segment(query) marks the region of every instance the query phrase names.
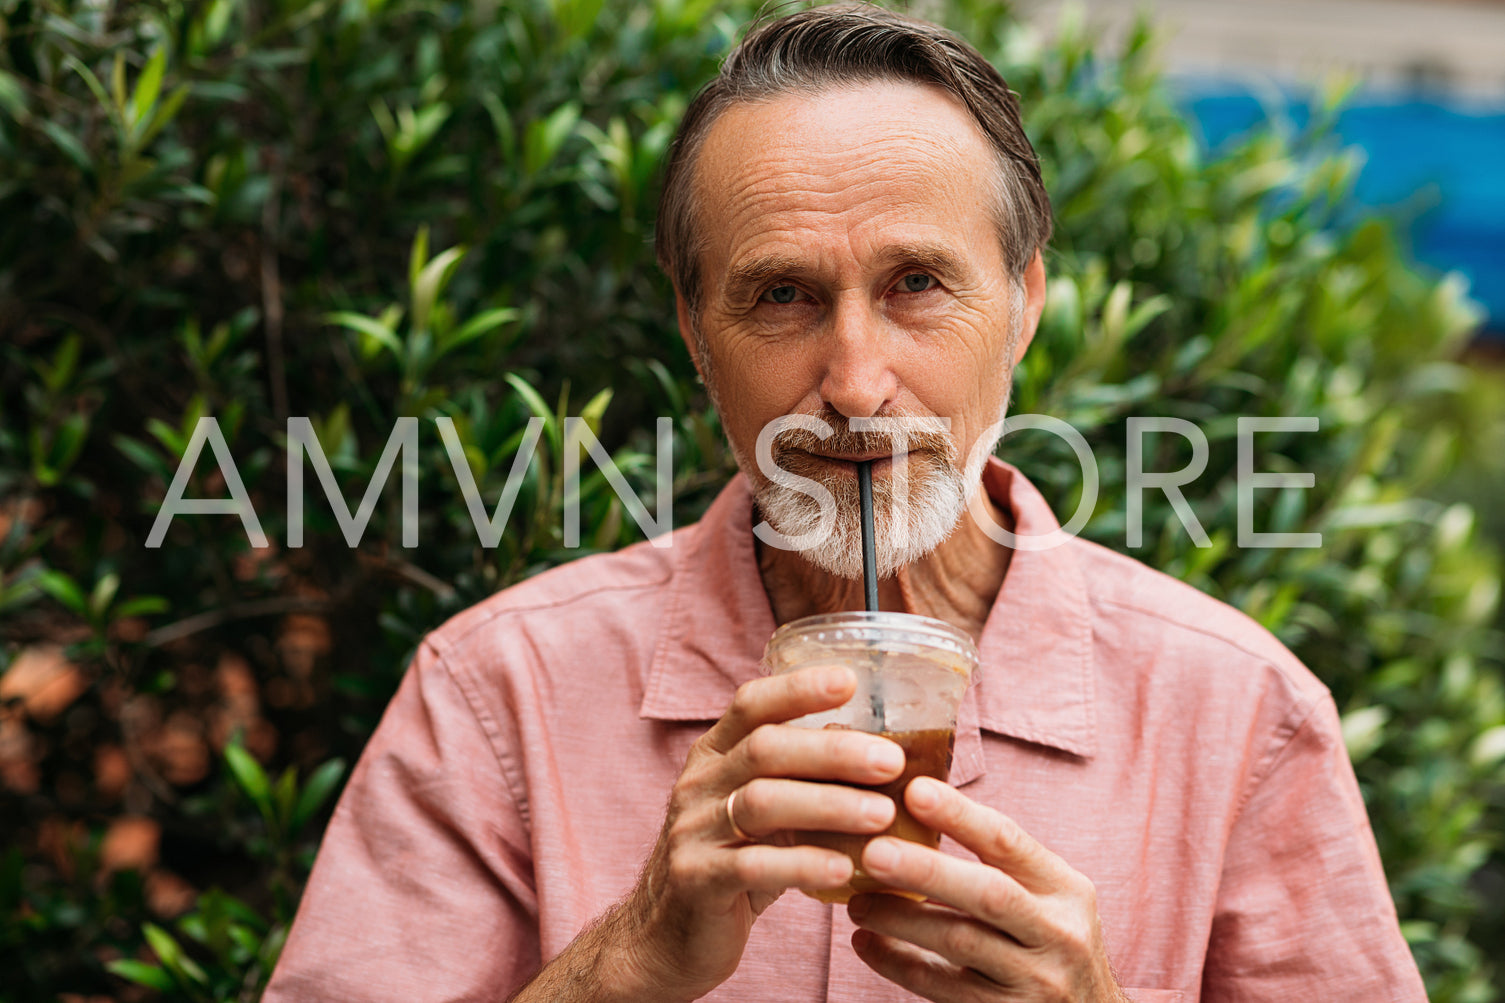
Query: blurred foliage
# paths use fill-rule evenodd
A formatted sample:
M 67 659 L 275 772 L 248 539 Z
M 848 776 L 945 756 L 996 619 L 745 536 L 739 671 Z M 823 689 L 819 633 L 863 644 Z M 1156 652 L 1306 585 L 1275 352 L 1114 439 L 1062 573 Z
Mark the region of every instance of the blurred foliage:
M 0 873 L 0 1000 L 52 999 L 59 993 L 195 1000 L 254 1000 L 274 963 L 331 802 L 422 634 L 462 607 L 553 563 L 642 538 L 638 522 L 589 459 L 578 491 L 586 549 L 564 549 L 566 417 L 581 416 L 653 512 L 654 417 L 672 417 L 675 525 L 694 519 L 733 468 L 674 328 L 672 301 L 649 251 L 658 164 L 682 109 L 754 11 L 751 2 L 339 0 L 0 0 L 0 773 L 0 813 L 10 829 Z M 1016 384 L 1016 410 L 1063 417 L 1093 444 L 1102 477 L 1086 533 L 1241 606 L 1281 636 L 1333 688 L 1407 935 L 1437 1002 L 1492 1000 L 1483 931 L 1502 929 L 1499 862 L 1505 717 L 1497 611 L 1500 567 L 1465 504 L 1443 502 L 1442 483 L 1482 460 L 1481 385 L 1456 356 L 1474 317 L 1457 283 L 1415 273 L 1382 222 L 1351 223 L 1343 210 L 1357 160 L 1328 146 L 1323 127 L 1263 130 L 1211 163 L 1161 88 L 1148 30 L 1108 53 L 1069 22 L 1043 47 L 1012 25 L 998 3 L 967 0 L 943 12 L 1020 90 L 1058 214 L 1048 310 Z M 1182 417 L 1207 436 L 1207 468 L 1183 490 L 1211 545 L 1198 548 L 1160 490 L 1143 494 L 1144 547 L 1127 548 L 1127 418 Z M 203 417 L 213 417 L 271 547 L 256 550 L 233 515 L 178 515 L 158 550 L 143 545 Z M 1261 532 L 1322 532 L 1319 549 L 1238 547 L 1237 418 L 1317 416 L 1319 432 L 1256 435 L 1255 470 L 1316 473 L 1312 490 L 1257 490 L 1251 524 Z M 417 547 L 403 547 L 400 489 L 392 482 L 358 512 L 400 416 L 419 418 Z M 1080 468 L 1066 444 L 1040 431 L 1013 434 L 1002 447 L 1068 515 L 1080 496 Z M 306 546 L 288 546 L 287 417 L 307 416 L 342 498 L 325 500 L 317 452 L 305 462 Z M 1145 470 L 1175 472 L 1192 459 L 1188 440 L 1163 431 L 1145 435 Z M 205 449 L 183 497 L 220 498 L 234 482 Z M 359 548 L 342 537 L 368 516 Z M 490 547 L 481 526 L 507 526 Z
M 1046 313 L 1022 371 L 1015 408 L 1065 418 L 1093 444 L 1103 486 L 1084 535 L 1126 550 L 1127 418 L 1168 415 L 1194 423 L 1208 443 L 1206 467 L 1183 491 L 1210 544 L 1197 547 L 1163 491 L 1143 493 L 1144 546 L 1129 552 L 1243 609 L 1281 637 L 1333 690 L 1402 921 L 1434 1000 L 1492 1000 L 1484 930 L 1499 929 L 1500 898 L 1469 935 L 1483 898 L 1471 881 L 1497 853 L 1486 878 L 1498 882 L 1505 786 L 1505 692 L 1500 634 L 1493 629 L 1500 596 L 1500 557 L 1478 533 L 1472 508 L 1443 501 L 1440 483 L 1458 469 L 1496 463 L 1479 449 L 1495 435 L 1477 398 L 1499 392 L 1459 358 L 1480 317 L 1456 276 L 1439 281 L 1406 266 L 1387 222 L 1353 220 L 1347 197 L 1361 158 L 1330 146 L 1328 130 L 1344 92 L 1335 87 L 1318 119 L 1300 134 L 1277 122 L 1212 163 L 1203 163 L 1193 134 L 1154 85 L 1153 36 L 1143 25 L 1112 59 L 1101 59 L 1070 20 L 1050 53 L 1004 42 L 999 63 L 1015 90 L 1034 96 L 1028 118 L 1060 222 Z M 1259 532 L 1322 533 L 1320 547 L 1279 549 L 1238 545 L 1238 420 L 1315 415 L 1319 431 L 1254 434 L 1255 471 L 1315 473 L 1312 490 L 1256 490 L 1249 524 Z M 1053 491 L 1058 510 L 1069 515 L 1081 499 L 1079 466 L 1066 444 L 1036 432 L 1005 442 L 1001 452 Z M 1144 435 L 1144 471 L 1175 472 L 1193 462 L 1189 441 L 1169 431 Z

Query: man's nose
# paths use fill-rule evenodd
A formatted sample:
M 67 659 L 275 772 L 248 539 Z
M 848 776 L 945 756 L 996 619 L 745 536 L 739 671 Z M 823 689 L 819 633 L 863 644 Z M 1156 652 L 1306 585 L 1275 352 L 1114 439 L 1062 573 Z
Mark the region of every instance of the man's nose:
M 892 365 L 891 337 L 882 320 L 860 304 L 838 303 L 832 314 L 830 329 L 824 333 L 820 393 L 823 401 L 847 418 L 875 416 L 898 395 L 899 382 Z

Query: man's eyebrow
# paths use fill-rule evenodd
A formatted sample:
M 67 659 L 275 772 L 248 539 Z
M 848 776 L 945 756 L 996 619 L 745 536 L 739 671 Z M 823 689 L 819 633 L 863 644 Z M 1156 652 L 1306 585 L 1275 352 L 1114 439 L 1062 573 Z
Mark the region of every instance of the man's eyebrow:
M 808 271 L 808 265 L 799 258 L 783 254 L 770 254 L 754 257 L 738 264 L 728 272 L 724 286 L 725 295 L 729 300 L 737 301 L 750 296 L 766 283 L 775 279 L 798 276 Z M 878 252 L 877 259 L 881 264 L 910 265 L 933 272 L 944 280 L 953 280 L 968 270 L 962 258 L 945 245 L 931 243 L 902 243 L 887 245 Z
M 803 272 L 806 266 L 798 259 L 790 255 L 773 254 L 756 257 L 738 264 L 728 272 L 724 286 L 724 293 L 727 299 L 735 302 L 749 297 L 765 283 L 774 279 Z
M 888 245 L 880 251 L 878 257 L 880 261 L 906 265 L 912 265 L 934 272 L 943 279 L 952 279 L 969 271 L 964 260 L 947 246 L 933 243 L 903 243 Z

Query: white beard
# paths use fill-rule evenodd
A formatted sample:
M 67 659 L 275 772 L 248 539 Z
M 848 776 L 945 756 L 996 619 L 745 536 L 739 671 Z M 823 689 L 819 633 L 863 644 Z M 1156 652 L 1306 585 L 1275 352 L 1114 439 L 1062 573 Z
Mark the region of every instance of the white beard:
M 935 425 L 908 430 L 910 452 L 905 463 L 873 478 L 875 569 L 879 578 L 892 577 L 901 568 L 927 557 L 957 529 L 973 492 L 980 490 L 982 471 L 997 441 L 975 450 L 965 470 L 959 469 L 957 444 L 934 418 Z M 826 532 L 821 533 L 821 500 L 789 484 L 763 476 L 739 454 L 739 461 L 754 483 L 757 507 L 770 526 L 788 541 L 799 540 L 798 552 L 815 566 L 839 578 L 860 579 L 863 573 L 859 487 L 856 477 L 843 476 L 806 454 L 818 441 L 807 432 L 783 432 L 774 441 L 774 459 L 780 468 L 813 480 L 833 495 L 834 517 Z M 827 408 L 819 415 L 835 432 L 822 443 L 822 450 L 837 455 L 892 450 L 892 440 L 882 432 L 851 432 L 846 419 Z
M 881 578 L 891 577 L 901 568 L 924 558 L 952 534 L 966 510 L 969 490 L 977 481 L 951 466 L 915 460 L 912 455 L 907 498 L 896 495 L 893 477 L 875 478 L 873 486 L 876 574 Z M 856 478 L 833 476 L 819 480 L 835 496 L 835 519 L 828 532 L 816 535 L 813 544 L 800 552 L 804 558 L 822 570 L 841 578 L 858 579 L 863 575 L 860 505 Z M 770 480 L 757 490 L 755 497 L 761 513 L 778 532 L 790 538 L 816 533 L 820 525 L 820 506 L 816 498 Z M 913 468 L 924 466 L 923 473 Z

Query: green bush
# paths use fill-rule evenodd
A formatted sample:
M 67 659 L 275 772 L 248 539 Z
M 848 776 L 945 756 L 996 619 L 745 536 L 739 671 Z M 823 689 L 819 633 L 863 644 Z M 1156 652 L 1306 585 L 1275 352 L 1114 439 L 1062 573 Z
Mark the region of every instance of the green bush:
M 0 0 L 0 664 L 12 669 L 0 731 L 1 814 L 19 821 L 0 869 L 0 1000 L 155 989 L 174 999 L 254 999 L 273 964 L 344 765 L 358 755 L 418 638 L 452 612 L 579 551 L 564 548 L 566 416 L 583 415 L 651 510 L 656 415 L 674 422 L 675 524 L 693 520 L 732 468 L 674 327 L 671 297 L 649 253 L 657 167 L 680 112 L 754 10 L 748 1 L 446 3 L 439 0 L 168 0 L 115 6 L 66 0 Z M 1102 476 L 1086 535 L 1126 550 L 1126 419 L 1140 414 L 1184 417 L 1208 436 L 1208 467 L 1184 491 L 1212 546 L 1197 548 L 1159 491 L 1145 494 L 1142 558 L 1238 605 L 1279 633 L 1334 690 L 1406 932 L 1436 1001 L 1492 1000 L 1481 932 L 1502 922 L 1469 888 L 1498 846 L 1505 736 L 1500 641 L 1490 631 L 1500 572 L 1467 507 L 1442 503 L 1439 486 L 1482 442 L 1465 400 L 1478 389 L 1454 357 L 1473 319 L 1458 287 L 1411 270 L 1384 224 L 1347 222 L 1345 198 L 1357 162 L 1310 133 L 1264 132 L 1209 162 L 1162 90 L 1145 31 L 1111 54 L 1073 30 L 1037 49 L 996 4 L 977 0 L 945 8 L 1021 92 L 1058 215 L 1048 310 L 1016 387 L 1016 410 L 1064 417 L 1094 445 Z M 330 505 L 311 489 L 306 547 L 287 546 L 286 418 L 308 415 L 348 505 L 362 499 L 398 416 L 419 418 L 419 545 L 404 548 L 398 485 L 383 490 L 358 549 L 347 548 Z M 178 517 L 158 550 L 143 545 L 200 416 L 215 416 L 271 548 L 255 551 L 233 515 Z M 1320 549 L 1261 550 L 1237 547 L 1237 417 L 1318 416 L 1320 432 L 1259 435 L 1256 469 L 1316 472 L 1312 491 L 1259 491 L 1252 522 L 1260 531 L 1322 532 Z M 1041 432 L 1017 432 L 1003 448 L 1068 514 L 1082 479 L 1069 448 Z M 533 418 L 543 425 L 500 545 L 484 549 L 458 485 L 468 475 L 494 506 Z M 579 487 L 586 551 L 640 540 L 638 524 L 588 460 Z M 122 861 L 113 822 L 145 816 L 158 826 L 157 853 Z M 1183 438 L 1146 435 L 1145 469 L 1173 472 L 1191 457 Z M 204 456 L 185 495 L 221 496 L 225 479 Z M 42 686 L 30 685 L 49 643 L 67 645 Z M 436 420 L 449 417 L 464 452 L 457 472 Z

